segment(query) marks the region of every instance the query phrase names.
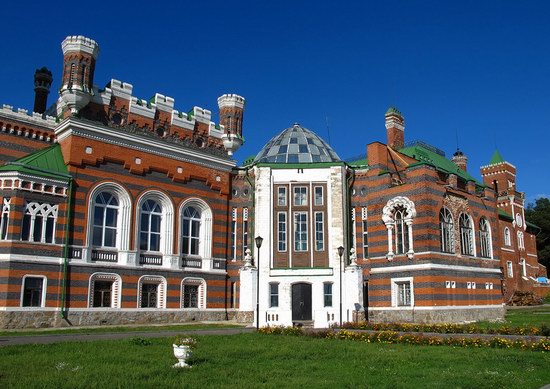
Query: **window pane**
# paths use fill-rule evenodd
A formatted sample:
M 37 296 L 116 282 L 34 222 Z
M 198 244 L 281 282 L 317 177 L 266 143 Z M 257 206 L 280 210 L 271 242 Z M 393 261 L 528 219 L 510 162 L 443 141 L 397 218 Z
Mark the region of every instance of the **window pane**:
M 104 247 L 115 247 L 116 245 L 116 229 L 112 228 L 106 228 L 105 231 L 105 236 Z
M 48 243 L 53 243 L 54 241 L 54 223 L 55 219 L 52 217 L 48 217 L 46 221 L 46 225 L 45 240 Z
M 160 215 L 151 215 L 151 231 L 154 232 L 160 232 L 161 224 L 161 219 Z
M 28 307 L 40 307 L 42 302 L 42 298 L 43 278 L 33 277 L 26 277 L 25 280 L 23 298 L 23 306 Z
M 95 206 L 94 211 L 94 219 L 93 224 L 98 226 L 103 225 L 103 222 L 104 208 L 99 206 Z
M 160 235 L 158 234 L 151 234 L 150 239 L 150 245 L 149 250 L 152 251 L 160 251 Z
M 33 236 L 32 241 L 37 242 L 41 242 L 42 240 L 43 219 L 43 217 L 38 215 L 35 216 L 34 227 Z
M 141 233 L 140 234 L 140 250 L 148 250 L 148 244 L 147 240 L 148 238 L 148 234 L 143 232 Z
M 24 215 L 22 225 L 21 239 L 25 241 L 28 241 L 30 237 L 30 229 L 31 219 L 31 215 Z
M 106 209 L 105 224 L 106 226 L 115 227 L 116 227 L 117 223 L 117 209 L 109 208 Z

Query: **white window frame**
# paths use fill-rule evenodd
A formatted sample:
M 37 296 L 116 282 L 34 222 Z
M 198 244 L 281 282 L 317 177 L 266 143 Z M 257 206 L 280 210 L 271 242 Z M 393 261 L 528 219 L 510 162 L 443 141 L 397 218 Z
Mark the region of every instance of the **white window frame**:
M 410 309 L 414 307 L 414 277 L 402 277 L 398 278 L 391 278 L 391 299 L 392 307 L 397 307 L 405 309 L 409 308 Z M 403 284 L 408 282 L 410 286 L 410 305 L 399 305 L 399 285 Z
M 334 294 L 334 283 L 332 282 L 324 282 L 323 285 L 323 307 L 328 308 L 332 308 L 334 304 L 333 298 Z M 326 300 L 328 295 L 329 297 L 330 295 L 330 305 L 327 305 Z M 327 293 L 326 289 L 325 289 L 329 284 L 330 286 L 330 293 Z
M 237 208 L 233 208 L 232 210 L 231 231 L 231 259 L 232 261 L 236 261 L 237 255 Z
M 43 275 L 31 274 L 27 274 L 23 276 L 22 280 L 20 298 L 20 307 L 32 309 L 33 308 L 43 308 L 45 307 L 47 292 L 47 277 Z M 25 284 L 27 278 L 42 278 L 42 288 L 40 304 L 39 306 L 24 306 L 23 304 L 24 300 Z
M 288 231 L 288 227 L 287 212 L 277 212 L 277 252 L 287 252 Z M 281 222 L 281 216 L 284 216 L 284 220 Z M 283 237 L 283 239 L 280 238 Z
M 27 216 L 30 218 L 28 226 L 29 230 L 27 239 L 23 239 L 23 230 L 24 222 L 21 226 L 21 241 L 31 242 L 51 244 L 55 244 L 55 235 L 58 213 L 58 205 L 53 205 L 49 203 L 31 202 L 27 202 L 25 207 L 24 220 Z M 36 219 L 39 215 L 42 218 L 41 223 L 40 237 L 34 237 L 36 223 Z M 46 235 L 46 230 L 48 219 L 53 219 L 53 224 L 51 233 L 51 237 Z M 48 242 L 48 237 L 51 242 Z
M 464 255 L 475 256 L 476 254 L 475 234 L 473 222 L 471 216 L 465 213 L 461 213 L 459 217 L 459 224 L 460 240 L 461 254 Z M 466 220 L 469 225 L 469 227 L 462 224 L 463 220 Z
M 206 307 L 207 285 L 205 280 L 201 278 L 193 277 L 187 277 L 182 280 L 181 284 L 180 295 L 180 308 L 188 310 L 195 309 L 205 309 Z M 184 285 L 189 285 L 198 286 L 197 307 L 184 307 Z
M 325 249 L 324 232 L 325 232 L 324 223 L 324 212 L 314 212 L 315 237 L 315 251 L 324 251 Z M 321 219 L 320 221 L 316 218 L 320 215 Z M 320 244 L 320 249 L 319 246 L 319 242 Z
M 277 205 L 280 206 L 287 206 L 287 187 L 285 186 L 279 186 L 277 190 Z
M 91 247 L 111 249 L 117 249 L 123 251 L 127 251 L 131 248 L 129 247 L 130 237 L 130 220 L 132 204 L 128 191 L 119 184 L 111 182 L 106 182 L 98 185 L 92 189 L 88 198 L 88 225 L 87 238 L 88 246 Z M 102 192 L 106 192 L 116 197 L 118 201 L 118 208 L 116 234 L 115 245 L 114 247 L 109 247 L 93 246 L 93 239 L 94 216 L 95 202 L 95 198 Z
M 308 252 L 308 212 L 304 211 L 299 211 L 294 213 L 294 224 L 293 222 L 294 228 L 294 252 Z M 299 239 L 300 235 L 305 233 L 305 239 Z M 305 248 L 302 247 L 302 244 L 300 247 L 297 245 L 302 243 L 305 243 Z M 306 220 L 299 220 L 298 217 L 304 217 Z
M 522 274 L 522 278 L 526 279 L 528 278 L 527 271 L 527 264 L 525 259 L 523 258 L 520 259 L 520 263 Z
M 443 207 L 439 213 L 440 235 L 441 251 L 445 253 L 455 253 L 455 245 L 454 238 L 455 234 L 454 227 L 454 221 L 453 216 L 449 209 Z
M 173 245 L 174 213 L 174 205 L 167 195 L 159 191 L 147 191 L 138 198 L 136 209 L 136 219 L 139 227 L 136 230 L 136 239 L 138 250 L 140 247 L 140 240 L 142 209 L 143 204 L 148 200 L 152 200 L 158 203 L 161 208 L 161 226 L 160 233 L 159 252 L 164 255 L 168 255 L 173 254 L 174 244 Z
M 362 226 L 363 232 L 362 230 L 363 246 L 363 259 L 368 259 L 368 220 L 367 207 L 363 207 L 362 210 Z
M 121 276 L 115 273 L 110 273 L 98 272 L 92 274 L 89 279 L 88 300 L 88 308 L 97 309 L 105 309 L 120 308 L 121 303 L 122 289 L 122 281 Z M 112 281 L 111 298 L 111 303 L 110 307 L 93 307 L 94 297 L 94 285 L 96 281 Z
M 156 309 L 163 309 L 166 308 L 166 296 L 167 282 L 165 277 L 152 275 L 144 275 L 139 278 L 138 283 L 137 308 L 142 309 L 155 309 L 155 308 L 141 308 L 142 300 L 142 291 L 143 284 L 157 284 L 157 300 Z
M 513 262 L 511 261 L 507 261 L 507 274 L 508 278 L 512 278 L 514 277 L 513 266 Z
M 414 258 L 413 237 L 413 228 L 412 230 L 413 221 L 416 215 L 416 211 L 414 203 L 406 197 L 402 196 L 398 196 L 389 200 L 382 210 L 382 219 L 386 226 L 387 230 L 388 252 L 385 257 L 390 261 L 395 257 L 394 248 L 394 237 L 393 237 L 396 227 L 395 213 L 397 209 L 404 208 L 407 213 L 404 222 L 408 229 L 408 250 L 406 254 L 409 259 Z
M 323 206 L 324 204 L 324 190 L 323 186 L 314 186 L 314 206 Z M 317 198 L 318 192 L 319 189 L 320 191 L 320 201 L 318 201 L 318 196 Z
M 205 201 L 195 198 L 184 200 L 179 208 L 179 222 L 180 226 L 179 231 L 179 248 L 178 253 L 183 256 L 189 258 L 211 258 L 212 252 L 212 227 L 213 221 L 211 209 Z M 199 244 L 198 255 L 183 254 L 183 234 L 182 236 L 183 228 L 183 215 L 184 211 L 189 205 L 196 208 L 201 212 L 200 219 Z
M 5 197 L 3 198 L 2 207 L 2 211 L 0 221 L 0 240 L 7 240 L 8 234 L 9 220 L 11 200 L 11 197 Z
M 507 246 L 511 246 L 511 236 L 510 229 L 507 227 L 505 227 L 504 230 L 504 245 Z
M 488 221 L 484 216 L 480 220 L 479 225 L 480 247 L 480 256 L 484 258 L 488 258 L 492 259 L 493 257 L 492 242 L 492 238 L 490 225 Z
M 248 218 L 248 208 L 243 208 L 243 238 L 243 259 L 246 254 L 246 250 L 248 249 L 248 240 L 249 234 L 248 227 L 249 229 Z
M 269 291 L 268 289 L 269 301 L 269 308 L 278 308 L 280 303 L 279 284 L 278 282 L 270 282 L 268 285 Z M 273 304 L 273 298 L 276 297 L 276 304 Z
M 308 190 L 307 192 L 308 187 L 306 186 L 294 186 L 293 189 L 293 202 L 294 206 L 307 206 L 308 204 Z
M 524 240 L 524 236 L 522 231 L 518 231 L 517 234 L 518 246 L 519 250 L 524 250 L 525 248 Z

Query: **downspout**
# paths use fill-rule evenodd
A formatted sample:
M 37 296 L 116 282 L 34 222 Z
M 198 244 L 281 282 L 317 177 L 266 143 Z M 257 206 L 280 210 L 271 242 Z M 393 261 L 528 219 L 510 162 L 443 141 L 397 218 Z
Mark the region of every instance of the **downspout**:
M 346 211 L 345 218 L 346 225 L 348 228 L 346 236 L 347 241 L 345 247 L 348 247 L 345 253 L 346 257 L 346 264 L 349 264 L 349 255 L 351 247 L 349 247 L 352 242 L 353 233 L 352 232 L 355 225 L 351 226 L 352 228 L 350 228 L 350 224 L 354 221 L 351 220 L 351 191 L 350 189 L 353 184 L 355 177 L 355 170 L 348 165 L 344 165 L 346 168 L 346 172 L 348 171 L 348 167 L 351 171 L 351 175 L 346 179 L 346 190 L 347 192 L 345 197 L 346 201 L 345 208 Z M 356 252 L 357 254 L 357 248 L 355 247 Z
M 67 282 L 68 272 L 69 250 L 69 235 L 72 212 L 73 182 L 72 178 L 69 178 L 68 196 L 67 207 L 67 215 L 65 223 L 65 239 L 63 253 L 63 272 L 61 296 L 61 318 L 67 320 L 66 309 L 66 296 Z
M 249 168 L 247 167 L 245 171 L 245 177 L 251 188 L 252 194 L 251 192 L 252 200 L 252 207 L 251 205 L 252 211 L 252 219 L 254 222 L 252 223 L 252 227 L 251 236 L 254 241 L 255 237 L 255 221 L 256 223 L 255 216 L 255 186 L 251 181 L 248 175 Z M 250 210 L 249 212 L 249 217 L 250 215 Z

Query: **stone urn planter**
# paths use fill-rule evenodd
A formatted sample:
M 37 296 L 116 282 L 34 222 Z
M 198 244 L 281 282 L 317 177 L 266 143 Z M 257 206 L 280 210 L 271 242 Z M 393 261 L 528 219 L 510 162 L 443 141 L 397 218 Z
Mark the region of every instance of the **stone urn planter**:
M 188 368 L 192 367 L 188 364 L 188 360 L 192 357 L 192 350 L 196 345 L 196 339 L 177 336 L 173 343 L 173 350 L 174 356 L 178 359 L 178 363 L 173 365 L 174 368 Z

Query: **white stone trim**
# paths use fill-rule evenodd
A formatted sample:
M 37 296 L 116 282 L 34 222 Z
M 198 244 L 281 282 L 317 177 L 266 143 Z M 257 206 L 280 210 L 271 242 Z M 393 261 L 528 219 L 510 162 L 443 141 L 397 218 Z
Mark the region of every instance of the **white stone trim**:
M 409 307 L 411 308 L 415 306 L 414 301 L 414 286 L 413 277 L 400 277 L 396 278 L 391 278 L 391 307 L 405 308 Z M 410 305 L 404 305 L 398 306 L 398 283 L 409 283 L 410 287 Z
M 505 304 L 495 304 L 493 305 L 467 305 L 445 306 L 429 306 L 399 307 L 368 307 L 369 311 L 384 311 L 388 310 L 397 311 L 403 310 L 426 311 L 448 310 L 450 309 L 462 309 L 466 310 L 473 309 L 492 309 L 501 308 L 505 306 Z
M 194 206 L 200 209 L 201 213 L 201 224 L 199 234 L 199 257 L 206 259 L 212 258 L 212 245 L 213 239 L 212 235 L 213 221 L 213 214 L 211 208 L 204 200 L 197 198 L 190 198 L 185 200 L 180 204 L 178 212 L 178 222 L 179 226 L 178 239 L 178 254 L 181 255 L 182 249 L 182 236 L 183 210 L 189 206 Z
M 142 309 L 155 309 L 153 308 L 141 308 L 142 296 L 142 287 L 144 283 L 156 284 L 158 285 L 157 296 L 157 309 L 166 309 L 166 297 L 167 283 L 166 278 L 162 276 L 148 275 L 144 275 L 139 278 L 138 283 L 137 308 Z
M 411 265 L 395 266 L 379 268 L 372 268 L 370 271 L 371 274 L 377 274 L 398 272 L 407 271 L 437 270 L 446 270 L 466 272 L 492 273 L 497 274 L 501 273 L 500 269 L 481 268 L 477 267 L 463 266 L 450 265 L 434 264 L 419 264 L 415 265 Z
M 180 307 L 183 309 L 206 309 L 207 285 L 205 280 L 201 278 L 193 277 L 186 277 L 181 281 L 180 298 Z M 198 292 L 198 307 L 194 308 L 184 308 L 184 285 L 199 285 Z
M 174 214 L 174 205 L 169 196 L 158 190 L 148 190 L 140 195 L 137 200 L 135 214 L 136 226 L 134 234 L 136 245 L 136 250 L 140 251 L 140 244 L 141 208 L 143 203 L 148 200 L 153 200 L 159 203 L 162 208 L 162 215 L 160 237 L 160 253 L 164 255 L 172 255 L 174 246 L 173 242 Z
M 96 309 L 93 307 L 94 289 L 94 285 L 95 281 L 99 280 L 99 281 L 103 280 L 112 281 L 111 302 L 111 309 L 116 308 L 120 308 L 121 303 L 122 289 L 122 280 L 119 274 L 114 273 L 96 272 L 91 275 L 89 279 L 88 300 L 88 308 Z

